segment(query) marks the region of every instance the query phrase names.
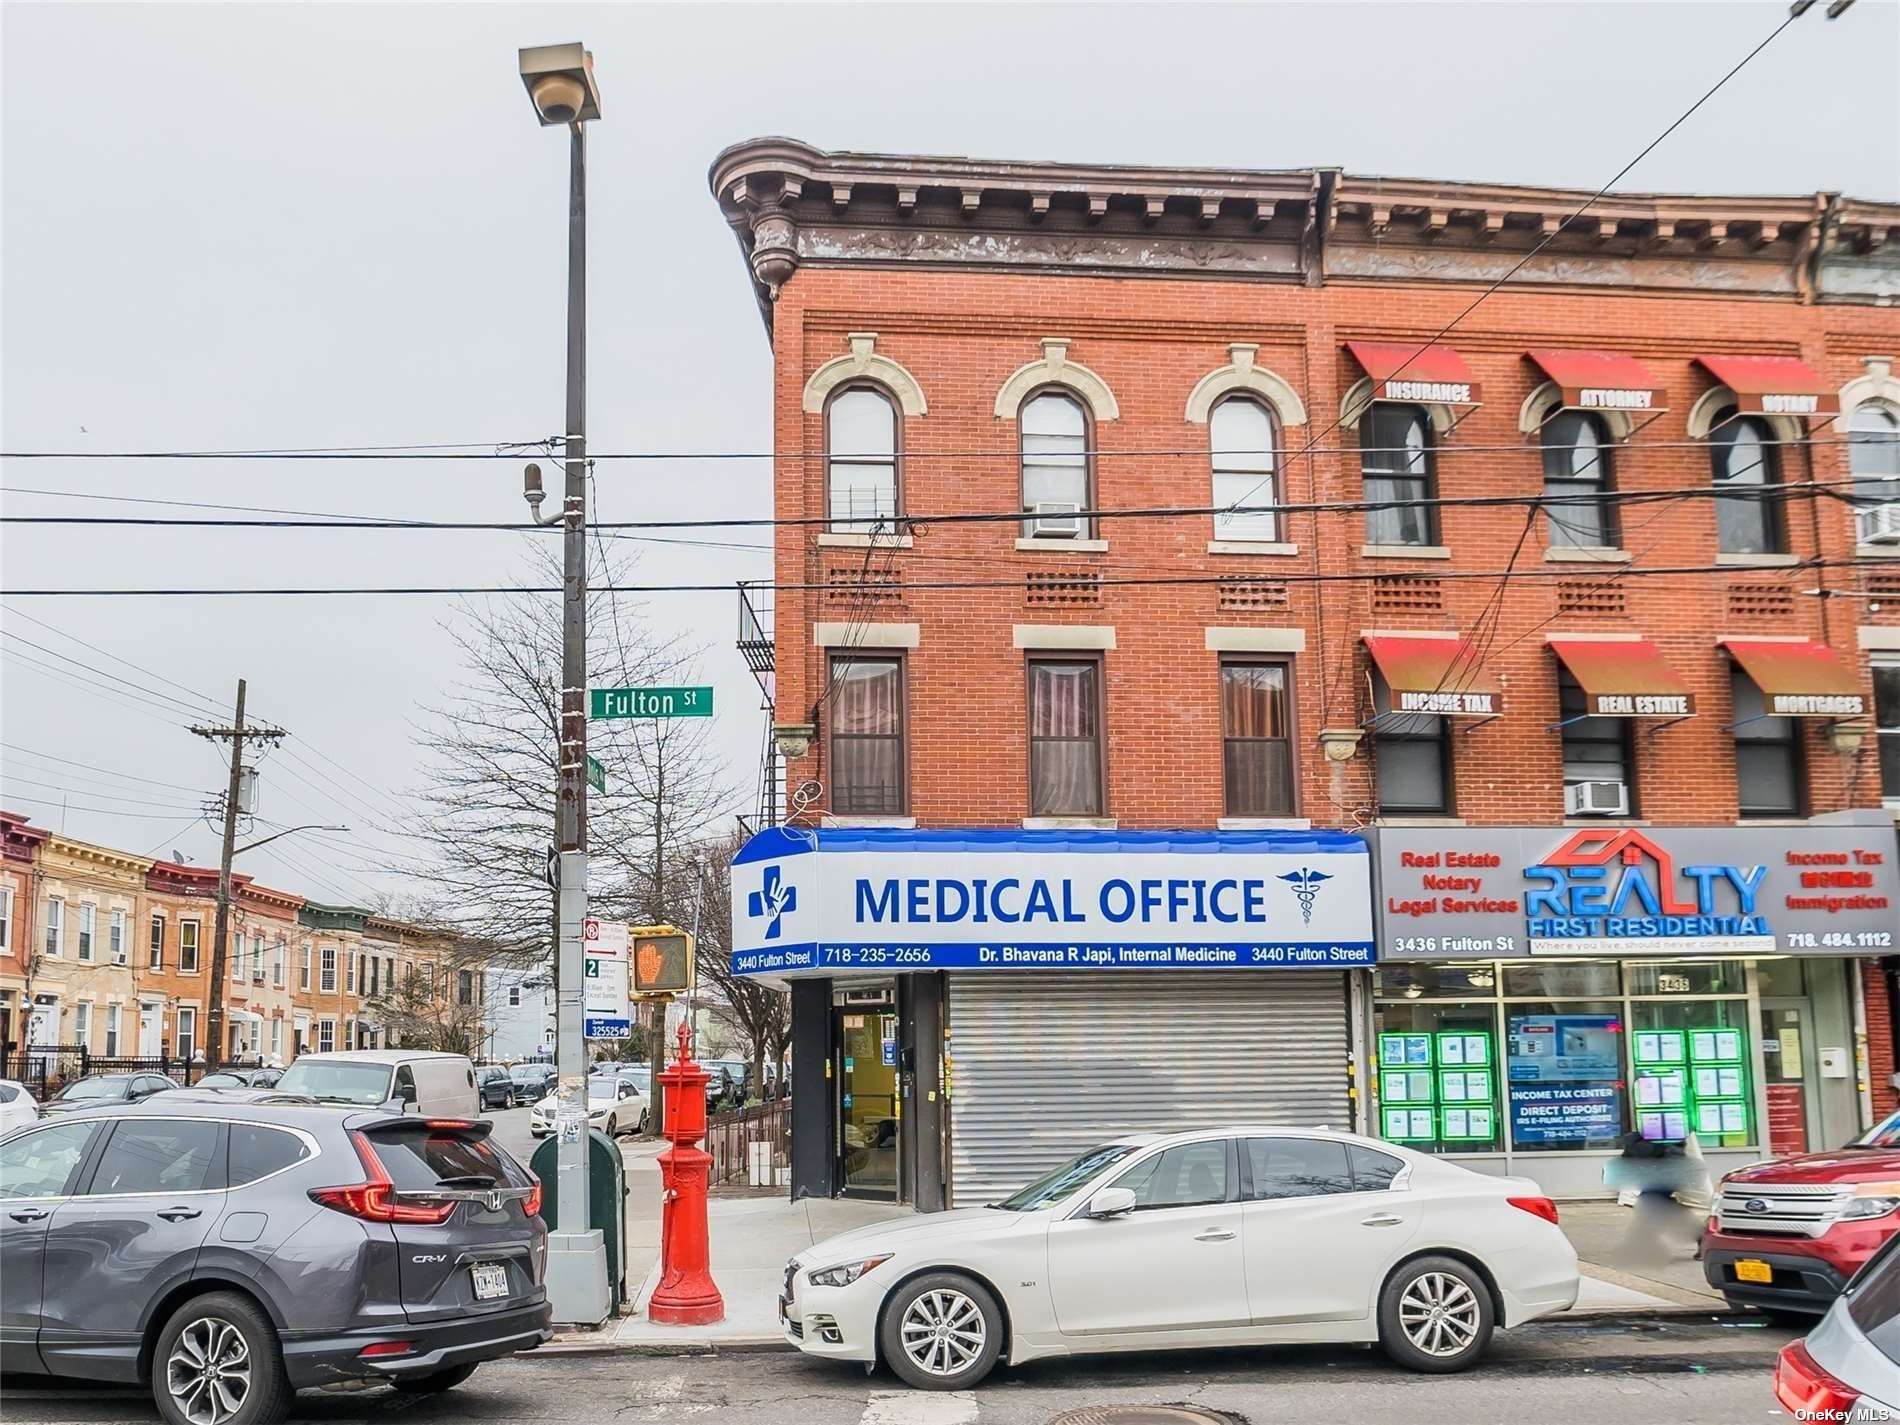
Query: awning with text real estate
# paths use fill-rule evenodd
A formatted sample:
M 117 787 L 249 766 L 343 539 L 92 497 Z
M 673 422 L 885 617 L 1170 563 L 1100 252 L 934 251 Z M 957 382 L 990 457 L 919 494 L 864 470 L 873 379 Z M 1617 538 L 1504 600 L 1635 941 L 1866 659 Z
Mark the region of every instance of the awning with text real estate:
M 1361 639 L 1390 692 L 1390 712 L 1397 713 L 1490 718 L 1501 713 L 1501 694 L 1495 677 L 1486 671 L 1470 640 L 1457 634 L 1425 635 L 1364 633 Z
M 1532 349 L 1525 354 L 1559 388 L 1563 407 L 1582 410 L 1665 411 L 1667 396 L 1644 366 L 1633 357 L 1619 353 L 1593 350 Z
M 1480 387 L 1461 355 L 1449 346 L 1347 341 L 1344 346 L 1370 379 L 1373 399 L 1475 407 L 1480 401 Z
M 1832 717 L 1859 716 L 1867 710 L 1858 674 L 1831 646 L 1816 641 L 1800 640 L 1780 641 L 1733 638 L 1721 640 L 1723 646 L 1761 690 L 1768 715 Z
M 1548 645 L 1583 689 L 1588 715 L 1606 717 L 1689 717 L 1695 713 L 1695 699 L 1686 682 L 1672 669 L 1655 643 L 1639 639 L 1614 639 L 1553 635 Z
M 1735 393 L 1740 414 L 1773 414 L 1801 416 L 1839 413 L 1839 394 L 1803 361 L 1795 357 L 1704 354 L 1694 359 L 1720 383 Z

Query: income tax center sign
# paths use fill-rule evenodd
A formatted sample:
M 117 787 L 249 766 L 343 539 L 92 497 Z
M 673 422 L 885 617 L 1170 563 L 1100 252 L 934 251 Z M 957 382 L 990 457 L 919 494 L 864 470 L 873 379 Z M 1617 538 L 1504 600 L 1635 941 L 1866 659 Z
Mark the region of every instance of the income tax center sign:
M 765 830 L 743 847 L 732 864 L 733 972 L 742 975 L 821 975 L 854 971 L 1158 968 L 1313 968 L 1372 964 L 1369 858 L 1363 838 L 1340 832 L 1068 832 L 793 828 Z

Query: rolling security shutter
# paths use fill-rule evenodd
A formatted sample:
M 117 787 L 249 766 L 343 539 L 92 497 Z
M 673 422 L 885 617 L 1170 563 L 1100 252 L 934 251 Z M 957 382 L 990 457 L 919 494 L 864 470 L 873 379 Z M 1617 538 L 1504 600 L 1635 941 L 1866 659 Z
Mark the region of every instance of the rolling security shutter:
M 1055 1165 L 1105 1139 L 1137 1131 L 1173 1132 L 1245 1123 L 1352 1128 L 1347 1065 L 1349 1050 L 1346 975 L 1340 971 L 1263 971 L 993 972 L 949 975 L 952 1206 L 972 1206 L 1006 1195 Z

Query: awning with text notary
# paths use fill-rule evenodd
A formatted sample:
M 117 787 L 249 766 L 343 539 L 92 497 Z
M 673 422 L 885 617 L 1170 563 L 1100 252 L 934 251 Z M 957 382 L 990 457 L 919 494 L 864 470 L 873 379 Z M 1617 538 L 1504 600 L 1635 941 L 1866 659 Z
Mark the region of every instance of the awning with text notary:
M 1559 388 L 1563 406 L 1571 409 L 1649 412 L 1665 410 L 1667 397 L 1646 368 L 1633 357 L 1619 353 L 1595 350 L 1532 349 L 1525 354 Z
M 1548 644 L 1583 690 L 1589 716 L 1687 718 L 1695 713 L 1695 699 L 1687 684 L 1666 661 L 1660 649 L 1648 640 L 1552 636 Z
M 1390 713 L 1490 718 L 1501 713 L 1501 694 L 1496 678 L 1483 668 L 1482 660 L 1468 638 L 1455 634 L 1431 635 L 1363 634 L 1361 639 L 1390 692 Z
M 1702 355 L 1694 359 L 1718 381 L 1736 394 L 1738 411 L 1743 414 L 1819 415 L 1839 413 L 1839 394 L 1817 373 L 1796 357 L 1743 355 Z
M 1721 640 L 1721 644 L 1762 691 L 1766 713 L 1775 716 L 1843 717 L 1864 715 L 1867 706 L 1858 673 L 1830 645 L 1810 640 L 1783 641 L 1733 638 Z
M 1480 387 L 1461 355 L 1449 346 L 1349 341 L 1344 346 L 1372 382 L 1372 399 L 1379 400 L 1474 406 L 1480 403 Z

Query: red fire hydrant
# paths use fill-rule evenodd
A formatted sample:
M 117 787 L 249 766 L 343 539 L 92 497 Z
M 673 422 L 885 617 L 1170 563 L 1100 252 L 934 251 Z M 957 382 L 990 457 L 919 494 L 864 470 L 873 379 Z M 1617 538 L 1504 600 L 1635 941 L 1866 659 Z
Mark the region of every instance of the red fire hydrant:
M 648 1299 L 646 1311 L 650 1321 L 702 1326 L 723 1320 L 724 1302 L 710 1274 L 707 1204 L 711 1155 L 696 1145 L 706 1132 L 705 1087 L 711 1075 L 688 1057 L 689 1027 L 683 1022 L 677 1030 L 678 1058 L 657 1077 L 665 1087 L 663 1135 L 672 1143 L 658 1158 L 663 1178 L 662 1234 L 659 1284 Z

